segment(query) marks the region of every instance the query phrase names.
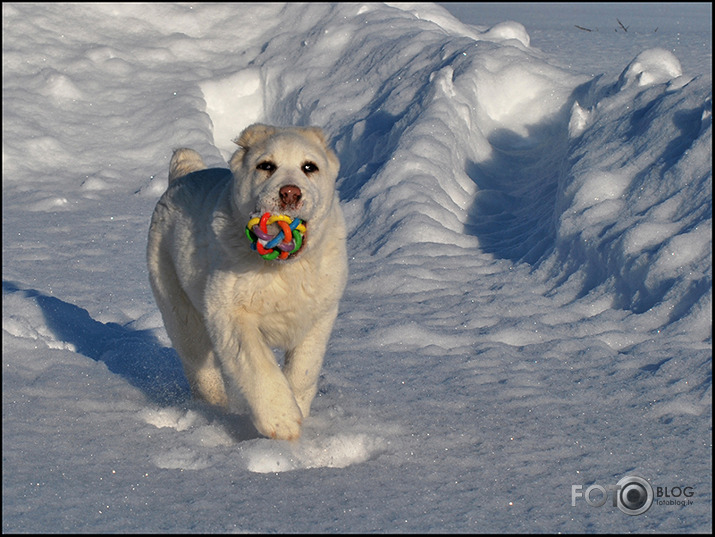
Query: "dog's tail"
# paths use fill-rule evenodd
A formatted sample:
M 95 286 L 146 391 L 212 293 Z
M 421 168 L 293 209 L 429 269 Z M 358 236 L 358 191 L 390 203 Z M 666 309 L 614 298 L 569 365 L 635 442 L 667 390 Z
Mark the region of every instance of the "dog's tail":
M 171 159 L 169 169 L 169 183 L 192 172 L 201 170 L 206 168 L 206 167 L 199 153 L 194 150 L 186 148 L 182 148 L 175 150 Z

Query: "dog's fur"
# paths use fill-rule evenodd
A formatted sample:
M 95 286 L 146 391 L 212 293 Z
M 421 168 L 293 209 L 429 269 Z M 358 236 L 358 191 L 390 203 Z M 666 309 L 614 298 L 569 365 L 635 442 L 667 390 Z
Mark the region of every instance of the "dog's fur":
M 335 187 L 339 163 L 319 127 L 276 127 L 258 124 L 246 128 L 235 142 L 239 147 L 230 160 L 230 170 L 207 169 L 198 153 L 188 148 L 175 151 L 170 164 L 169 187 L 156 205 L 149 232 L 147 256 L 151 286 L 168 334 L 180 358 L 194 395 L 210 403 L 239 410 L 242 401 L 248 404 L 255 428 L 263 435 L 279 439 L 299 438 L 302 420 L 309 414 L 327 344 L 347 278 L 346 230 Z M 265 260 L 252 250 L 244 230 L 251 216 L 268 211 L 301 218 L 307 225 L 303 247 L 287 260 Z M 287 185 L 299 187 L 300 199 L 281 200 L 281 188 Z M 282 370 L 271 349 L 285 350 L 285 363 Z

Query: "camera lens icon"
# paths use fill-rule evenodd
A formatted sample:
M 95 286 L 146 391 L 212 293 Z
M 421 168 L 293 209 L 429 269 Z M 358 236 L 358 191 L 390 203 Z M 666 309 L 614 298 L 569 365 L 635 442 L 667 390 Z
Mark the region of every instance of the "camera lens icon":
M 620 510 L 626 514 L 631 515 L 639 515 L 646 512 L 652 505 L 654 496 L 652 487 L 645 479 L 634 476 L 626 476 L 617 483 L 620 487 L 617 493 L 617 505 Z

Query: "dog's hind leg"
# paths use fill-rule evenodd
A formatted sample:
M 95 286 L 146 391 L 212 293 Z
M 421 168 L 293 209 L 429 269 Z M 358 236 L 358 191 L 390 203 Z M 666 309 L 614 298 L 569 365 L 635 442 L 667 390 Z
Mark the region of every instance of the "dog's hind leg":
M 178 178 L 193 172 L 205 169 L 207 168 L 199 153 L 194 150 L 187 148 L 181 148 L 174 151 L 170 162 L 169 171 L 169 183 Z
M 150 280 L 156 301 L 163 318 L 166 330 L 180 358 L 193 395 L 211 404 L 227 407 L 228 403 L 222 374 L 200 314 L 195 308 L 181 286 L 170 258 L 158 248 L 154 236 L 150 236 L 149 253 Z
M 176 308 L 178 301 L 174 300 L 176 318 L 169 321 L 165 318 L 165 325 L 169 333 L 169 324 L 173 325 L 171 338 L 175 349 L 180 356 L 185 374 L 189 382 L 193 395 L 211 404 L 227 408 L 228 400 L 222 374 L 201 319 L 197 311 L 190 304 L 186 309 Z
M 228 402 L 223 377 L 199 313 L 193 308 L 185 294 L 181 289 L 176 289 L 172 300 L 172 304 L 167 308 L 160 307 L 164 320 L 165 326 L 173 345 L 181 360 L 185 374 L 189 382 L 193 395 L 211 404 L 227 408 Z

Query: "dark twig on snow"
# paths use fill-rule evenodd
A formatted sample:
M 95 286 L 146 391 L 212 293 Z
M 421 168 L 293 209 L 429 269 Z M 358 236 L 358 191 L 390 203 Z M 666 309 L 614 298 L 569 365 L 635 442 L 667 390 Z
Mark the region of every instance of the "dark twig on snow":
M 592 30 L 588 28 L 583 27 L 578 25 L 575 25 L 576 28 L 584 31 L 591 32 L 592 32 Z
M 627 33 L 628 29 L 628 27 L 625 27 L 622 22 L 618 19 L 616 19 L 621 28 Z

